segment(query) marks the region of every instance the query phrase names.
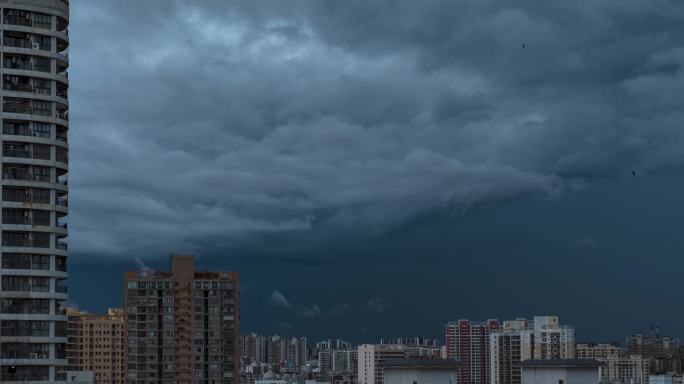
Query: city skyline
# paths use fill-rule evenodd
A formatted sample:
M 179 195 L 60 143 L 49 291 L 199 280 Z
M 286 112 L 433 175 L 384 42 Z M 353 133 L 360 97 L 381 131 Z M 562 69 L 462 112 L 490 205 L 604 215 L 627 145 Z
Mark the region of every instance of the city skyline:
M 465 2 L 459 6 L 434 0 L 419 10 L 407 2 L 363 6 L 356 2 L 316 7 L 304 0 L 287 7 L 275 3 L 225 2 L 94 1 L 71 4 L 70 149 L 70 300 L 84 309 L 98 312 L 120 304 L 117 273 L 143 265 L 161 269 L 169 253 L 194 253 L 208 269 L 239 270 L 244 278 L 244 321 L 258 331 L 327 333 L 322 323 L 333 324 L 350 340 L 376 339 L 396 315 L 405 320 L 388 326 L 396 334 L 428 333 L 438 337 L 443 319 L 515 318 L 532 313 L 557 313 L 589 340 L 613 341 L 654 321 L 678 334 L 684 334 L 684 314 L 670 309 L 684 298 L 675 283 L 683 266 L 679 198 L 683 194 L 681 132 L 676 126 L 678 85 L 681 80 L 682 4 L 663 0 L 658 6 L 610 1 L 600 6 L 584 2 L 561 5 L 522 3 L 506 6 L 492 2 Z M 86 288 L 101 284 L 98 296 Z M 592 320 L 601 315 L 609 327 Z M 591 21 L 587 31 L 579 20 Z

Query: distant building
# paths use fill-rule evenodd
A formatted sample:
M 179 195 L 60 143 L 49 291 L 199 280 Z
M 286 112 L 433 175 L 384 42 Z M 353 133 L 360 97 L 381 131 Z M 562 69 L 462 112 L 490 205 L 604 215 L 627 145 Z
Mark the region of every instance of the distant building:
M 556 359 L 552 360 L 529 360 L 522 363 L 522 384 L 597 384 L 600 380 L 600 368 L 602 363 L 596 360 L 588 359 Z
M 125 355 L 126 351 L 125 324 L 123 309 L 109 309 L 107 314 L 102 315 L 89 313 L 73 308 L 66 308 L 67 320 L 67 358 L 68 364 L 67 371 L 73 372 L 78 371 L 92 371 L 98 384 L 122 384 L 126 382 L 125 374 L 126 360 Z M 79 375 L 80 382 L 83 376 Z
M 128 383 L 140 384 L 166 382 L 186 383 L 205 382 L 220 382 L 224 384 L 238 384 L 240 359 L 239 338 L 239 282 L 237 272 L 200 272 L 195 270 L 195 261 L 193 256 L 170 256 L 170 272 L 148 271 L 126 272 L 125 277 L 125 313 L 127 325 L 128 353 L 127 375 Z
M 490 384 L 490 349 L 489 347 L 491 331 L 499 329 L 499 321 L 490 319 L 485 322 L 477 322 L 466 320 L 462 320 L 447 323 L 445 329 L 445 343 L 447 350 L 447 359 L 456 360 L 463 363 L 459 372 L 459 383 L 464 384 Z
M 574 328 L 567 325 L 561 325 L 557 316 L 535 316 L 533 321 L 534 325 L 534 359 L 575 359 L 575 347 Z
M 682 375 L 672 374 L 662 374 L 660 375 L 653 375 L 649 377 L 648 384 L 683 384 L 683 379 Z
M 618 357 L 598 358 L 604 365 L 601 370 L 601 383 L 607 383 L 638 384 L 647 384 L 649 380 L 650 365 L 649 360 L 637 355 L 633 355 L 628 357 Z
M 601 359 L 618 358 L 624 355 L 624 349 L 618 345 L 613 344 L 577 343 L 575 347 L 575 357 L 578 359 Z
M 380 363 L 389 360 L 397 360 L 406 359 L 406 345 L 376 344 L 365 344 L 358 347 L 358 384 L 383 384 L 383 371 Z
M 510 321 L 504 321 L 502 329 L 492 331 L 490 335 L 490 376 L 491 384 L 520 384 L 522 379 L 521 376 L 521 364 L 523 361 L 533 359 L 534 355 L 534 333 L 527 319 L 518 319 Z
M 490 336 L 490 379 L 492 384 L 520 384 L 522 380 L 521 373 L 521 363 L 526 360 L 535 359 L 574 359 L 574 329 L 569 326 L 560 324 L 557 316 L 536 316 L 532 322 L 525 319 L 520 319 L 505 321 L 500 329 L 492 330 Z
M 630 355 L 639 355 L 645 358 L 654 358 L 662 356 L 671 355 L 675 354 L 679 352 L 680 343 L 679 339 L 660 335 L 659 329 L 650 334 L 638 333 L 627 336 L 627 353 Z
M 458 384 L 459 369 L 461 364 L 454 360 L 436 359 L 438 360 L 417 359 L 419 360 L 391 360 L 381 363 L 384 375 L 384 384 Z
M 627 353 L 630 355 L 639 355 L 650 361 L 650 371 L 652 375 L 668 373 L 675 373 L 680 374 L 684 372 L 683 362 L 684 357 L 680 351 L 680 339 L 661 335 L 659 326 L 655 325 L 651 329 L 649 333 L 635 333 L 627 337 Z

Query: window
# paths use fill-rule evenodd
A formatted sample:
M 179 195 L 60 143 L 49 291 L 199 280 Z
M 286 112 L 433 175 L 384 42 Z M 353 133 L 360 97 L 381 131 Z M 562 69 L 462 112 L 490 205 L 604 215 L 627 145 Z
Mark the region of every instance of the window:
M 33 70 L 43 72 L 50 73 L 51 71 L 51 59 L 42 57 L 34 56 L 33 59 Z
M 51 191 L 48 189 L 34 188 L 32 189 L 31 190 L 32 198 L 32 202 L 35 203 L 46 204 L 50 204 Z
M 33 225 L 50 226 L 50 217 L 51 215 L 49 211 L 38 210 L 34 210 L 32 213 L 33 217 L 32 222 Z
M 38 13 L 34 13 L 33 18 L 33 26 L 38 28 L 47 29 L 51 29 L 52 25 L 52 19 L 50 15 L 48 14 Z
M 33 109 L 33 113 L 38 115 L 49 116 L 51 115 L 51 103 L 47 101 L 36 100 L 32 100 Z
M 49 145 L 33 144 L 33 159 L 50 160 L 51 158 L 51 149 Z
M 51 126 L 49 123 L 35 122 L 33 124 L 33 131 L 34 135 L 40 137 L 49 138 L 50 136 L 51 130 Z
M 30 136 L 31 134 L 28 122 L 21 121 L 3 120 L 3 134 L 8 135 Z
M 67 262 L 66 257 L 60 256 L 56 256 L 55 263 L 56 261 L 56 265 L 55 269 L 58 271 L 66 272 L 67 270 Z
M 33 166 L 32 171 L 33 179 L 37 181 L 48 182 L 50 181 L 50 176 L 51 172 L 49 167 Z
M 32 292 L 49 292 L 50 290 L 50 278 L 46 277 L 33 277 L 32 282 Z
M 2 268 L 7 269 L 31 269 L 31 255 L 27 254 L 3 253 L 2 256 Z
M 2 276 L 2 291 L 24 291 L 22 292 L 30 291 L 29 277 L 21 276 Z

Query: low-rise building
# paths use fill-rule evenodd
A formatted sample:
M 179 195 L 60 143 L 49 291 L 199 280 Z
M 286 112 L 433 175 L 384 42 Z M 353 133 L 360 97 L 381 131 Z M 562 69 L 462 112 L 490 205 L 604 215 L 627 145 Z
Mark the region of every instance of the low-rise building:
M 458 361 L 441 359 L 433 360 L 422 359 L 412 360 L 392 360 L 386 361 L 380 364 L 383 370 L 385 384 L 458 384 L 459 370 L 461 365 Z
M 596 384 L 600 382 L 600 370 L 602 363 L 597 360 L 591 359 L 558 359 L 554 360 L 529 360 L 522 363 L 522 384 Z

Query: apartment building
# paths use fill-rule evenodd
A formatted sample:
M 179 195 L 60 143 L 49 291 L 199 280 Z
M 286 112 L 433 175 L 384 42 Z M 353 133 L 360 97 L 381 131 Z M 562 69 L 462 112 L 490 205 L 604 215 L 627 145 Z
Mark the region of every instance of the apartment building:
M 381 363 L 391 360 L 406 359 L 406 345 L 378 344 L 365 344 L 359 346 L 357 351 L 358 359 L 358 384 L 384 384 L 383 373 Z
M 2 178 L 2 209 L 0 267 L 0 382 L 42 382 L 60 383 L 66 381 L 66 316 L 61 314 L 61 305 L 68 297 L 65 283 L 67 276 L 67 227 L 66 223 L 68 187 L 68 90 L 69 2 L 65 0 L 0 0 L 2 78 L 0 119 L 2 126 L 0 135 Z
M 490 333 L 500 327 L 498 320 L 491 319 L 483 322 L 465 320 L 461 320 L 447 323 L 445 327 L 447 356 L 448 359 L 456 360 L 460 362 L 461 366 L 458 380 L 460 384 L 490 384 Z
M 240 355 L 239 340 L 239 283 L 238 274 L 234 272 L 196 272 L 194 256 L 170 256 L 170 271 L 133 271 L 125 273 L 125 314 L 127 330 L 127 370 L 126 375 L 128 384 L 238 384 Z
M 66 313 L 68 317 L 67 326 L 67 353 L 68 371 L 93 371 L 96 383 L 101 384 L 122 384 L 126 382 L 125 375 L 126 360 L 125 355 L 126 350 L 125 343 L 125 322 L 123 309 L 109 309 L 106 314 L 93 314 L 73 308 L 66 308 Z

